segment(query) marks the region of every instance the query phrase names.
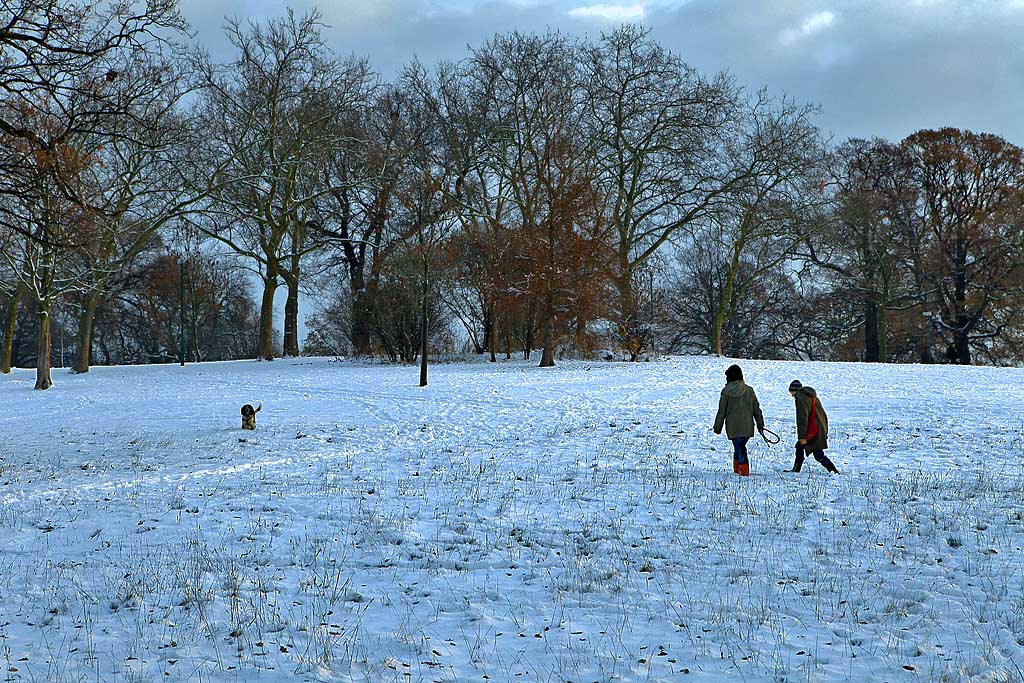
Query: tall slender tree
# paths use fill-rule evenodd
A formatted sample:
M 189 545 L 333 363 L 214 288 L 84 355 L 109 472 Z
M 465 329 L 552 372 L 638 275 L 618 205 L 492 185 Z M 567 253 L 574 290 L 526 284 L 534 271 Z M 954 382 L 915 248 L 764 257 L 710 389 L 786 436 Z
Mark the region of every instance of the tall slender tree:
M 801 106 L 785 99 L 774 101 L 761 91 L 750 109 L 744 131 L 729 151 L 738 180 L 717 202 L 718 206 L 706 219 L 710 232 L 700 234 L 721 242 L 726 258 L 722 266 L 723 278 L 713 310 L 710 344 L 713 353 L 723 356 L 723 329 L 758 278 L 795 256 L 798 248 L 820 224 L 814 218 L 821 214 L 827 200 L 823 195 L 826 149 L 819 131 L 810 119 L 815 110 L 809 106 Z
M 297 354 L 297 301 L 302 258 L 307 252 L 306 230 L 314 200 L 328 190 L 317 182 L 316 170 L 338 143 L 338 135 L 331 122 L 344 115 L 369 75 L 364 59 L 339 60 L 322 41 L 318 12 L 296 17 L 290 10 L 284 18 L 268 20 L 265 24 L 229 22 L 225 32 L 239 54 L 233 63 L 219 67 L 201 54 L 194 63 L 202 79 L 204 91 L 201 106 L 200 124 L 211 138 L 209 168 L 220 167 L 213 205 L 207 219 L 196 222 L 202 230 L 251 262 L 263 282 L 259 339 L 259 358 L 273 360 L 274 296 L 283 280 L 289 288 L 291 305 L 286 336 L 292 343 L 285 354 Z
M 597 143 L 601 186 L 606 195 L 616 257 L 612 269 L 618 293 L 617 319 L 620 341 L 636 360 L 645 346 L 636 309 L 635 277 L 641 267 L 678 233 L 696 227 L 716 205 L 716 201 L 746 177 L 745 169 L 733 166 L 726 153 L 727 143 L 741 135 L 740 123 L 745 120 L 740 90 L 725 73 L 706 79 L 652 39 L 648 30 L 628 25 L 604 36 L 587 50 L 587 98 L 589 134 Z

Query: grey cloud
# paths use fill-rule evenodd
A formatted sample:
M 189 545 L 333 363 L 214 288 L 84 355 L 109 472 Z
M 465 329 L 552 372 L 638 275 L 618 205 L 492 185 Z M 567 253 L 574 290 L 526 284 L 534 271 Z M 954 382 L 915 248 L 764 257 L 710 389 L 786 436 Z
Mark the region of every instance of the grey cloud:
M 1024 124 L 1019 116 L 1024 100 L 1024 51 L 1018 39 L 1024 28 L 1024 7 L 1015 10 L 1003 2 L 931 2 L 789 2 L 781 12 L 774 3 L 699 0 L 674 11 L 663 12 L 650 18 L 657 35 L 700 69 L 727 69 L 750 86 L 766 84 L 773 90 L 783 90 L 797 98 L 822 105 L 821 124 L 841 137 L 882 135 L 896 140 L 920 128 L 949 125 L 997 133 L 1024 145 Z M 777 39 L 782 32 L 819 11 L 832 11 L 836 18 L 829 27 L 785 46 Z
M 880 135 L 896 140 L 920 128 L 949 125 L 999 134 L 1024 145 L 1024 40 L 1024 3 L 1011 0 L 667 0 L 648 0 L 645 22 L 659 40 L 701 71 L 729 70 L 740 82 L 822 105 L 819 123 L 838 137 Z M 385 76 L 392 75 L 415 56 L 425 63 L 465 56 L 467 44 L 478 45 L 493 34 L 512 30 L 539 31 L 551 28 L 595 36 L 612 24 L 568 15 L 573 7 L 596 4 L 636 4 L 642 0 L 585 0 L 557 3 L 491 0 L 486 2 L 427 0 L 340 0 L 319 4 L 327 25 L 324 35 L 337 52 L 366 55 Z M 259 17 L 284 11 L 282 6 L 271 2 L 241 4 L 227 0 L 184 0 L 183 11 L 214 54 L 223 53 L 220 28 L 224 14 Z M 300 13 L 313 5 L 305 0 L 292 5 Z M 832 19 L 807 20 L 830 11 Z

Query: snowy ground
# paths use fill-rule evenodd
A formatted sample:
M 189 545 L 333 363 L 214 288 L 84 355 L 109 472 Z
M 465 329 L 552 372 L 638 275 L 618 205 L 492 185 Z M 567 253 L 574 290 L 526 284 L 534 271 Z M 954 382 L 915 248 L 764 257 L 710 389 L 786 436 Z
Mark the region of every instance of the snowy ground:
M 749 480 L 732 475 L 728 442 L 710 431 L 726 360 L 684 358 L 643 364 L 566 363 L 547 371 L 522 363 L 433 367 L 430 388 L 418 389 L 415 369 L 308 360 L 97 369 L 83 377 L 56 371 L 54 389 L 34 393 L 28 370 L 0 379 L 0 681 L 766 681 L 1024 681 L 1024 480 L 1022 476 L 1024 371 L 1014 369 L 743 362 L 782 446 L 754 446 Z M 786 387 L 795 376 L 816 388 L 832 419 L 832 457 L 844 474 L 831 478 L 811 459 L 800 476 L 788 474 L 794 411 Z M 257 432 L 240 431 L 238 407 L 263 401 Z

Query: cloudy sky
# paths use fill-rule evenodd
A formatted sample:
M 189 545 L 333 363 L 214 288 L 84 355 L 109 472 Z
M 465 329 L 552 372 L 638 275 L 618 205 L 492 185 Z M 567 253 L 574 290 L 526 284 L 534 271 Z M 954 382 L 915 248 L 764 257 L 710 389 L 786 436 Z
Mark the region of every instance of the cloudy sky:
M 656 38 L 704 73 L 728 69 L 743 85 L 762 87 L 822 106 L 819 124 L 838 138 L 879 135 L 897 140 L 919 128 L 951 126 L 996 133 L 1024 146 L 1024 0 L 621 0 L 356 0 L 292 0 L 291 7 L 300 13 L 318 6 L 328 26 L 323 33 L 336 52 L 365 54 L 387 76 L 415 56 L 425 63 L 464 56 L 467 49 L 497 32 L 558 30 L 595 37 L 623 22 L 639 22 L 651 28 Z M 182 11 L 213 54 L 225 55 L 221 28 L 224 17 L 259 18 L 283 13 L 286 4 L 272 0 L 182 0 Z

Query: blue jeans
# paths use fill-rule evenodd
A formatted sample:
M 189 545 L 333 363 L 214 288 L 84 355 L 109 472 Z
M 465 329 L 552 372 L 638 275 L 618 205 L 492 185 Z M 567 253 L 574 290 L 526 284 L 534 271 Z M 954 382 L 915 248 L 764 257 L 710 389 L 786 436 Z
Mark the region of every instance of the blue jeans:
M 730 439 L 734 447 L 734 459 L 739 465 L 748 464 L 748 455 L 746 445 L 750 438 L 751 437 L 738 437 Z

